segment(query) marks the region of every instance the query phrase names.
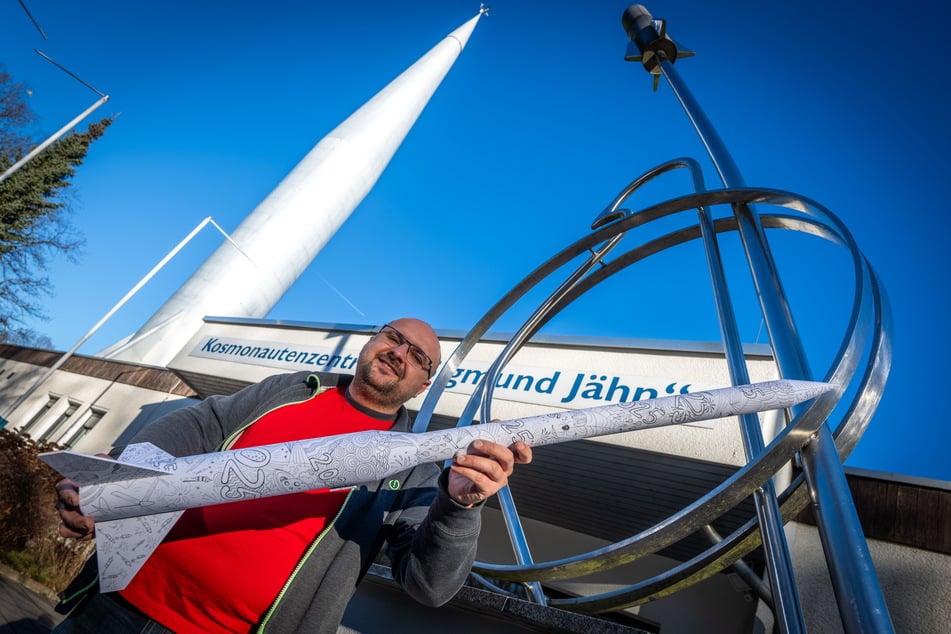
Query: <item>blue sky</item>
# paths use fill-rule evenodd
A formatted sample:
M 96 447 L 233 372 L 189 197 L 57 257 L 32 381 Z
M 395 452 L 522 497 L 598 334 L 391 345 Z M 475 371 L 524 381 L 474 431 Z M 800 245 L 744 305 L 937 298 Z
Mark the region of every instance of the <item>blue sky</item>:
M 397 3 L 201 2 L 33 2 L 26 2 L 48 38 L 43 40 L 17 2 L 0 4 L 0 60 L 16 79 L 28 82 L 40 133 L 50 134 L 96 100 L 96 95 L 33 52 L 41 50 L 111 98 L 94 116 L 120 115 L 103 139 L 95 144 L 75 180 L 72 222 L 87 240 L 77 263 L 57 258 L 48 273 L 56 293 L 45 305 L 51 320 L 32 325 L 67 350 L 205 216 L 231 231 L 324 135 L 448 33 L 477 13 L 476 2 L 408 1 Z M 665 84 L 655 94 L 642 67 L 622 60 L 627 41 L 619 19 L 628 2 L 499 2 L 486 17 L 373 191 L 268 317 L 284 320 L 379 324 L 398 314 L 420 315 L 442 329 L 467 330 L 512 286 L 557 251 L 585 235 L 593 218 L 628 182 L 659 163 L 685 155 L 702 160 L 709 187 L 718 185 L 697 137 Z M 718 129 L 749 185 L 791 190 L 817 200 L 842 218 L 885 283 L 894 315 L 894 363 L 882 403 L 848 465 L 950 480 L 946 423 L 916 403 L 942 392 L 948 379 L 948 251 L 949 215 L 942 204 L 951 128 L 945 114 L 949 84 L 942 39 L 947 17 L 939 3 L 916 0 L 904 4 L 827 2 L 767 3 L 680 1 L 646 5 L 695 56 L 676 66 Z M 694 248 L 662 253 L 591 293 L 546 327 L 547 333 L 711 341 L 719 338 L 700 252 Z M 850 273 L 843 254 L 813 238 L 777 239 L 776 255 L 814 371 L 821 375 L 841 340 L 850 303 Z M 80 350 L 91 354 L 137 329 L 218 245 L 222 237 L 208 227 Z M 764 341 L 749 285 L 739 273 L 730 279 L 744 341 Z M 673 176 L 644 191 L 644 204 L 687 192 L 685 177 Z M 496 330 L 514 330 L 525 312 L 502 321 Z

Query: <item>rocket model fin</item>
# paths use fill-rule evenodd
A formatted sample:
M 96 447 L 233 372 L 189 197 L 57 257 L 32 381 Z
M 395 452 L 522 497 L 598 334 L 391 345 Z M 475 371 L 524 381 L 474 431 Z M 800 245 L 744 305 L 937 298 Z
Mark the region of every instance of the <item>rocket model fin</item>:
M 101 593 L 124 589 L 185 511 L 179 510 L 159 514 L 97 522 L 95 531 Z M 147 466 L 155 461 L 175 459 L 171 455 L 150 443 L 137 443 L 127 447 L 117 460 L 80 454 L 69 451 L 44 454 L 43 459 L 52 467 L 81 487 L 80 509 L 83 499 L 98 495 L 104 485 L 137 480 L 145 478 L 167 475 L 165 471 Z M 129 505 L 136 505 L 139 500 L 128 498 Z
M 124 589 L 175 524 L 184 511 L 173 511 L 165 513 L 96 523 L 96 541 L 99 575 L 100 591 L 105 593 Z
M 149 443 L 140 443 L 128 447 L 118 460 L 96 456 L 91 456 L 70 451 L 51 452 L 43 454 L 42 459 L 51 467 L 80 486 L 111 483 L 165 475 L 163 471 L 146 466 L 151 459 L 162 458 L 170 459 L 174 457 Z
M 184 510 L 96 523 L 97 549 L 100 588 L 100 592 L 110 592 L 124 589 L 175 524 Z M 147 466 L 155 461 L 175 459 L 171 455 L 150 443 L 137 443 L 127 447 L 119 457 L 123 468 L 118 470 L 128 475 L 129 480 L 167 473 Z

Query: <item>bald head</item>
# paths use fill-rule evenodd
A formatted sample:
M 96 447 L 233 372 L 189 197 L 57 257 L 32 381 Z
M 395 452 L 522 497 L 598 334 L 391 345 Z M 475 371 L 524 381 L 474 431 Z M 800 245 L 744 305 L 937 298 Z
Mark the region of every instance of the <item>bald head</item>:
M 421 348 L 432 362 L 432 374 L 441 361 L 441 351 L 438 338 L 432 327 L 424 321 L 414 318 L 400 318 L 392 321 L 388 324 L 404 335 L 408 341 Z

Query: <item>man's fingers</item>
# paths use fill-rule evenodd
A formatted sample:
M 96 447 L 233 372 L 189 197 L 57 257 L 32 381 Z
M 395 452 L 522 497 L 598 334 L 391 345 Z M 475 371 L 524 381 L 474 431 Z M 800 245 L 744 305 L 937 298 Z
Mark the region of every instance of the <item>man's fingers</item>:
M 493 462 L 500 466 L 502 470 L 506 475 L 510 475 L 514 467 L 515 459 L 515 455 L 512 450 L 497 443 L 483 440 L 477 440 L 472 443 L 470 448 L 476 456 L 484 456 L 488 461 Z
M 64 490 L 59 492 L 59 502 L 65 507 L 73 508 L 74 509 L 79 507 L 79 495 L 77 491 L 69 490 Z
M 90 539 L 93 534 L 93 522 L 79 513 L 74 511 L 60 512 L 62 521 L 59 528 L 60 536 L 78 539 Z
M 495 494 L 508 483 L 508 478 L 513 474 L 515 463 L 529 463 L 532 459 L 531 448 L 527 443 L 520 441 L 509 447 L 490 441 L 481 439 L 473 442 L 465 453 L 457 455 L 453 461 L 451 468 L 454 477 L 450 477 L 450 493 L 458 503 L 471 505 Z
M 60 502 L 73 507 L 78 507 L 79 503 L 79 498 L 78 487 L 72 480 L 64 479 L 56 483 L 55 487 Z
M 482 456 L 472 453 L 457 455 L 454 466 L 458 467 L 457 471 L 466 475 L 474 481 L 485 478 L 498 482 L 504 480 L 512 470 L 511 464 L 508 470 L 494 458 L 489 456 Z
M 532 449 L 526 442 L 519 441 L 513 445 L 516 462 L 522 464 L 527 464 L 531 462 L 533 457 Z
M 64 522 L 59 525 L 59 534 L 63 537 L 78 539 L 86 539 L 91 537 L 88 529 L 76 530 L 68 526 Z
M 80 498 L 76 483 L 68 479 L 58 481 L 55 486 L 58 498 L 56 505 L 57 511 L 62 521 L 58 531 L 61 536 L 83 540 L 92 538 L 94 531 L 94 524 L 93 520 L 84 516 L 79 507 Z

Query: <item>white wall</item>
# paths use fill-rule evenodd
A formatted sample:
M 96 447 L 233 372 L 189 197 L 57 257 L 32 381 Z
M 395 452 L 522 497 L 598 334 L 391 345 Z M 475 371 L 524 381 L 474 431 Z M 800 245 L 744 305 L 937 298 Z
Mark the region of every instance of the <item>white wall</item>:
M 29 432 L 32 438 L 39 439 L 48 431 L 57 417 L 71 401 L 79 405 L 67 424 L 50 439 L 57 442 L 71 437 L 77 426 L 82 424 L 93 408 L 105 412 L 98 424 L 74 446 L 77 451 L 91 454 L 108 451 L 118 441 L 172 408 L 195 402 L 180 396 L 73 373 L 58 369 L 9 416 L 11 429 L 22 429 L 38 411 L 43 410 L 52 395 L 59 396 L 58 401 Z M 1 364 L 0 385 L 6 401 L 12 402 L 30 387 L 47 369 L 7 359 Z M 15 377 L 7 379 L 12 371 Z
M 951 555 L 947 555 L 870 539 L 868 545 L 891 617 L 896 632 L 914 634 L 947 634 L 951 629 Z M 791 522 L 787 526 L 796 578 L 808 631 L 829 634 L 844 632 L 838 612 L 817 529 L 813 526 Z

